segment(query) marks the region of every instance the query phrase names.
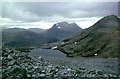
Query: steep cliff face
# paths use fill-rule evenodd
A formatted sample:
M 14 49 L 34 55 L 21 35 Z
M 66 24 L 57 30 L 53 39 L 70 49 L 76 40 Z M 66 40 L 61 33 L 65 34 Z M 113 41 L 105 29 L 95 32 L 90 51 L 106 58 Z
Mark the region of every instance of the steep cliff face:
M 84 30 L 77 36 L 71 39 L 67 39 L 69 40 L 65 41 L 65 44 L 60 45 L 58 49 L 62 51 L 68 55 L 69 56 L 76 56 L 80 55 L 78 56 L 89 57 L 118 57 L 118 42 L 119 38 L 118 34 L 120 33 L 120 29 L 118 28 L 120 23 L 120 19 L 117 16 L 113 15 L 109 15 L 111 16 L 107 16 L 103 18 L 96 23 L 92 26 Z

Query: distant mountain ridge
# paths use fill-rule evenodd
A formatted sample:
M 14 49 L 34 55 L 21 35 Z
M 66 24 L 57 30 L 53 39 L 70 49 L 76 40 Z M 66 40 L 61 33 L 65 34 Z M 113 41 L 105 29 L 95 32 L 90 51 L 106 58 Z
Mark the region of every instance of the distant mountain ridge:
M 52 38 L 49 38 L 41 34 L 26 30 L 19 32 L 17 32 L 11 35 L 9 33 L 9 35 L 6 33 L 2 33 L 3 38 L 2 39 L 4 40 L 2 40 L 5 46 L 12 47 L 24 47 L 29 46 L 27 47 L 32 46 L 38 46 L 45 43 L 49 43 L 59 41 L 57 39 L 50 37 Z
M 6 28 L 8 29 L 3 29 L 2 32 L 2 41 L 5 42 L 9 41 L 10 40 L 18 33 L 24 31 L 26 31 L 26 29 L 22 28 Z
M 31 46 L 38 46 L 42 44 L 46 44 L 50 43 L 57 42 L 67 37 L 70 37 L 76 34 L 82 30 L 75 24 L 69 24 L 66 22 L 62 22 L 57 24 L 60 24 L 59 28 L 57 25 L 57 28 L 55 23 L 53 26 L 53 27 L 47 30 L 40 29 L 36 28 L 22 29 L 24 28 L 12 28 L 4 29 L 2 32 L 2 41 L 4 45 L 12 47 Z M 73 29 L 75 28 L 76 30 Z
M 27 30 L 37 33 L 41 33 L 41 32 L 45 31 L 45 29 L 37 28 L 28 28 Z
M 118 16 L 112 15 L 108 15 L 110 16 L 107 16 L 103 18 L 97 22 L 92 26 L 86 29 L 82 30 L 82 32 L 78 35 L 73 38 L 64 40 L 64 43 L 66 43 L 59 46 L 58 47 L 59 50 L 62 51 L 68 55 L 66 56 L 74 56 L 91 57 L 117 57 L 119 56 L 118 51 L 118 40 L 120 39 L 119 37 L 120 29 L 118 28 L 120 23 L 120 18 L 116 17 Z

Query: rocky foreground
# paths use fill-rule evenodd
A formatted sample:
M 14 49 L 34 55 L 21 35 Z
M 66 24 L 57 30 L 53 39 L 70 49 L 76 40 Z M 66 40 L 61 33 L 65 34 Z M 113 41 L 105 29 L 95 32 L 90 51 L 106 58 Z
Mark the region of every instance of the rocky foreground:
M 45 79 L 75 79 L 86 78 L 84 79 L 89 78 L 94 78 L 92 77 L 97 78 L 95 77 L 102 79 L 102 78 L 113 79 L 118 79 L 119 76 L 120 78 L 120 75 L 116 73 L 109 72 L 105 72 L 101 70 L 97 71 L 99 70 L 92 70 L 94 69 L 89 70 L 82 68 L 71 68 L 66 66 L 54 65 L 47 61 L 46 61 L 40 56 L 37 58 L 31 57 L 25 52 L 21 52 L 14 50 L 7 49 L 3 49 L 2 52 L 2 79 L 42 79 L 40 78 Z

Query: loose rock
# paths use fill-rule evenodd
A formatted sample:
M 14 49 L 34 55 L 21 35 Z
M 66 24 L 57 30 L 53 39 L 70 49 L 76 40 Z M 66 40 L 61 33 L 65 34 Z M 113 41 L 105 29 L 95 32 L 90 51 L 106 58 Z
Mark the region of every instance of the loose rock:
M 42 77 L 43 78 L 49 78 L 47 79 L 52 78 L 61 79 L 65 78 L 70 79 L 76 79 L 74 78 L 79 79 L 81 77 L 115 77 L 120 76 L 115 73 L 107 73 L 103 71 L 99 70 L 90 70 L 88 71 L 87 69 L 81 68 L 76 69 L 67 67 L 68 66 L 64 66 L 54 65 L 49 62 L 45 61 L 44 60 L 40 55 L 38 58 L 30 57 L 27 52 L 21 52 L 14 50 L 4 49 L 2 52 L 2 78 L 5 79 L 28 79 L 26 78 L 30 77 L 34 79 L 37 79 Z

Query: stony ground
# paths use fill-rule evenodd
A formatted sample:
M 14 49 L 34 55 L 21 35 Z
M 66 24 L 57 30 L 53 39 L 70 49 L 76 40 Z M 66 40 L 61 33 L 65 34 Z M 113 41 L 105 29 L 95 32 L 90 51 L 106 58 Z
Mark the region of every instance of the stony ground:
M 117 79 L 117 77 L 119 77 L 118 73 L 110 72 L 106 72 L 103 70 L 88 69 L 80 67 L 79 68 L 74 66 L 75 67 L 71 67 L 67 65 L 62 65 L 55 63 L 57 64 L 48 61 L 40 56 L 36 57 L 35 58 L 28 55 L 28 53 L 16 51 L 17 50 L 3 49 L 2 52 L 2 58 L 1 56 L 2 62 L 2 79 L 29 79 L 27 78 L 32 79 L 80 79 L 80 77 L 86 78 L 84 79 L 91 77 L 107 77 L 108 79 L 113 77 Z
M 118 63 L 119 65 L 118 60 L 117 58 L 80 58 L 82 57 L 78 58 L 80 57 L 76 58 L 59 58 L 53 57 L 55 58 L 51 57 L 44 57 L 44 61 L 45 60 L 49 62 L 51 62 L 51 63 L 56 65 L 57 64 L 61 66 L 67 66 L 73 68 L 81 68 L 79 67 L 84 68 L 89 70 L 93 69 L 94 71 L 94 69 L 97 70 L 102 70 L 106 72 L 118 73 Z

